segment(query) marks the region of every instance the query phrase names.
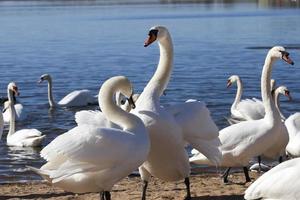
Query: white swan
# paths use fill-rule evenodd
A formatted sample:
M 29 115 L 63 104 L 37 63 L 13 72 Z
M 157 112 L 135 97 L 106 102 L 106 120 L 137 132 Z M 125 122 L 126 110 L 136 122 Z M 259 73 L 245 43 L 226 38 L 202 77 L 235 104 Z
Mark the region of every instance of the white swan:
M 241 122 L 241 121 L 254 120 L 262 119 L 264 117 L 265 113 L 264 106 L 261 100 L 260 100 L 256 98 L 249 99 L 245 99 L 241 100 L 241 98 L 243 91 L 243 85 L 242 81 L 240 77 L 236 75 L 231 75 L 227 81 L 227 87 L 230 87 L 233 83 L 237 82 L 237 91 L 235 99 L 231 107 L 231 116 L 228 120 L 229 124 L 233 124 Z M 271 91 L 275 91 L 276 93 L 275 86 L 275 80 L 271 78 Z M 277 91 L 280 93 L 285 95 L 286 94 L 281 92 L 283 91 Z M 275 103 L 276 107 L 278 107 L 276 104 L 277 102 Z
M 13 92 L 15 92 L 15 94 L 18 94 L 18 89 L 17 85 L 13 82 L 12 82 L 8 84 L 7 90 L 9 102 L 9 109 L 11 116 L 9 131 L 7 137 L 7 145 L 10 146 L 19 146 L 23 147 L 28 146 L 40 146 L 45 136 L 46 135 L 42 135 L 42 133 L 36 129 L 25 129 L 19 130 L 15 132 L 15 110 L 13 96 Z
M 286 152 L 289 156 L 294 157 L 300 157 L 300 112 L 298 112 L 288 117 L 285 122 L 285 125 L 288 131 L 289 137 L 289 141 L 287 146 L 286 147 Z
M 22 102 L 17 101 L 15 96 L 17 95 L 14 92 L 13 94 L 13 99 L 15 104 L 14 105 L 16 113 L 16 116 L 15 120 L 18 121 L 22 121 L 26 119 L 27 115 L 23 106 L 21 103 Z M 3 119 L 5 123 L 9 123 L 10 122 L 10 118 L 11 114 L 10 113 L 9 106 L 8 97 L 7 99 L 3 104 Z
M 150 29 L 148 38 L 145 42 L 145 47 L 149 45 L 156 40 L 158 41 L 160 52 L 160 57 L 158 66 L 153 76 L 139 97 L 136 103 L 136 108 L 130 111 L 142 119 L 149 132 L 151 143 L 151 148 L 148 158 L 139 169 L 140 174 L 144 184 L 143 189 L 142 199 L 145 200 L 147 187 L 150 176 L 152 175 L 165 181 L 175 181 L 185 179 L 185 181 L 187 192 L 187 199 L 191 199 L 189 181 L 190 171 L 190 167 L 187 153 L 184 147 L 186 143 L 185 138 L 193 139 L 192 134 L 188 135 L 188 132 L 184 133 L 184 123 L 179 124 L 173 112 L 176 109 L 168 109 L 161 106 L 159 101 L 161 96 L 166 88 L 169 81 L 172 70 L 173 60 L 173 46 L 171 37 L 166 27 L 160 26 L 155 26 Z M 182 114 L 182 118 L 184 119 L 183 107 L 177 106 L 180 107 L 178 114 Z M 186 105 L 188 106 L 192 105 L 192 103 Z M 198 145 L 195 139 L 194 143 Z
M 296 158 L 282 163 L 276 166 L 258 178 L 255 182 L 251 184 L 245 192 L 244 198 L 247 200 L 263 199 L 264 200 L 296 200 L 300 199 L 300 183 L 299 179 L 300 175 L 300 158 Z
M 46 80 L 47 82 L 48 80 L 48 100 L 50 107 L 60 106 L 64 107 L 68 107 L 85 106 L 95 104 L 97 103 L 97 97 L 92 95 L 90 91 L 85 89 L 83 90 L 76 90 L 70 93 L 62 99 L 56 104 L 53 97 L 52 90 L 52 79 L 50 75 L 49 74 L 45 74 L 41 76 L 39 82 L 40 83 Z
M 41 151 L 41 156 L 48 162 L 40 168 L 42 169 L 31 168 L 42 176 L 56 186 L 75 193 L 98 192 L 102 192 L 102 199 L 110 199 L 109 192 L 115 183 L 119 181 L 136 169 L 146 160 L 149 151 L 150 145 L 148 134 L 143 122 L 133 114 L 125 112 L 116 105 L 113 100 L 114 93 L 119 91 L 129 98 L 133 92 L 132 87 L 128 79 L 122 76 L 118 76 L 108 79 L 102 86 L 99 93 L 99 103 L 103 113 L 109 120 L 118 125 L 121 129 L 110 128 L 102 127 L 102 128 L 84 124 L 80 125 L 61 135 L 55 139 Z
M 261 82 L 261 90 L 262 98 L 266 113 L 263 119 L 246 121 L 232 125 L 221 130 L 219 137 L 222 144 L 220 147 L 223 157 L 220 166 L 229 167 L 243 167 L 247 182 L 251 181 L 246 167 L 248 164 L 250 159 L 265 153 L 269 156 L 274 156 L 280 154 L 285 147 L 288 141 L 282 130 L 285 128 L 282 122 L 279 114 L 272 99 L 270 87 L 270 80 L 273 62 L 280 58 L 290 64 L 293 64 L 288 54 L 283 47 L 277 46 L 268 51 L 262 71 Z M 200 153 L 196 157 L 192 157 L 190 161 L 200 164 L 211 164 L 205 156 Z M 227 178 L 229 171 L 228 169 L 224 175 L 224 182 L 227 182 Z M 277 141 L 284 137 L 283 141 L 278 141 Z M 275 144 L 282 143 L 279 145 Z

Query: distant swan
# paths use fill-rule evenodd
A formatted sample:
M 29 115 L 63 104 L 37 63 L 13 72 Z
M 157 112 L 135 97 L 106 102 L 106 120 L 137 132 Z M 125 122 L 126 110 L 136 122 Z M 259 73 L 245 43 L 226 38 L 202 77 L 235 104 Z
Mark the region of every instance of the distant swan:
M 62 99 L 56 104 L 53 98 L 52 89 L 52 79 L 50 75 L 49 74 L 45 74 L 41 76 L 39 82 L 40 83 L 46 80 L 47 82 L 48 80 L 48 100 L 50 107 L 60 106 L 65 107 L 74 107 L 79 106 L 77 107 L 84 106 L 85 106 L 98 103 L 97 102 L 97 97 L 92 95 L 90 91 L 85 89 L 86 90 L 76 90 L 70 93 Z
M 244 198 L 247 200 L 255 200 L 259 199 L 266 200 L 298 200 L 300 197 L 300 183 L 299 179 L 300 175 L 300 158 L 297 158 L 284 162 L 276 166 L 258 178 L 255 182 L 251 184 L 245 192 Z
M 270 80 L 273 63 L 278 59 L 282 59 L 290 64 L 294 64 L 292 60 L 289 57 L 289 53 L 287 53 L 283 47 L 277 46 L 270 49 L 266 57 L 261 76 L 261 90 L 262 98 L 266 113 L 263 119 L 257 120 L 244 121 L 240 123 L 229 126 L 221 130 L 219 137 L 222 145 L 220 147 L 223 157 L 220 166 L 229 167 L 243 167 L 246 179 L 246 182 L 252 181 L 249 176 L 247 167 L 251 158 L 258 156 L 264 153 L 268 153 L 268 155 L 276 156 L 282 152 L 288 141 L 288 137 L 281 135 L 285 132 L 281 130 L 285 128 L 281 120 L 280 115 L 277 110 L 271 96 Z M 205 156 L 200 153 L 190 159 L 190 161 L 199 164 L 212 164 Z M 230 168 L 224 173 L 224 182 L 228 182 L 227 178 L 229 173 Z M 284 140 L 280 141 L 281 145 L 276 145 L 278 138 L 284 138 Z
M 262 101 L 256 98 L 248 99 L 241 100 L 242 95 L 243 91 L 243 83 L 241 79 L 238 75 L 233 75 L 228 78 L 227 83 L 227 88 L 231 86 L 233 83 L 237 83 L 237 90 L 234 102 L 232 103 L 231 110 L 231 117 L 227 119 L 230 124 L 233 124 L 241 122 L 241 121 L 254 120 L 262 119 L 264 117 L 265 113 L 264 107 Z M 275 90 L 275 80 L 271 78 L 271 91 Z
M 22 147 L 29 146 L 40 146 L 45 136 L 46 135 L 42 135 L 42 133 L 36 129 L 22 129 L 15 132 L 15 110 L 13 96 L 13 92 L 18 95 L 18 89 L 17 85 L 13 82 L 10 82 L 7 89 L 8 94 L 8 98 L 9 108 L 11 116 L 9 131 L 7 137 L 7 145 L 10 146 L 18 146 Z
M 124 111 L 117 106 L 113 100 L 114 95 L 118 90 L 130 100 L 130 104 L 134 106 L 131 95 L 133 91 L 132 87 L 128 79 L 122 76 L 117 76 L 107 80 L 102 86 L 99 93 L 99 104 L 104 116 L 109 120 L 118 125 L 122 129 L 109 128 L 83 124 L 78 126 L 59 136 L 55 139 L 41 151 L 41 156 L 48 162 L 39 169 L 30 168 L 42 176 L 54 185 L 68 191 L 76 193 L 97 192 L 101 192 L 102 199 L 110 200 L 110 191 L 113 185 L 125 177 L 140 166 L 146 159 L 149 151 L 150 145 L 148 134 L 146 129 L 141 119 L 130 113 Z

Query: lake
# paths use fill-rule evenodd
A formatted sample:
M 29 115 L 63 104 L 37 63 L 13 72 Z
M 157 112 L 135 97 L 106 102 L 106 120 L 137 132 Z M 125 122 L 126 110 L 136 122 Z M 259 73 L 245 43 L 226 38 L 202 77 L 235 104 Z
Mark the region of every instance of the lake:
M 172 1 L 148 1 L 142 2 L 133 0 L 126 3 L 119 1 L 76 1 L 72 2 L 62 1 L 25 1 L 0 1 L 0 70 L 0 96 L 6 96 L 6 86 L 11 81 L 17 82 L 21 94 L 20 99 L 28 116 L 25 121 L 17 123 L 17 129 L 26 128 L 36 128 L 46 134 L 45 146 L 57 136 L 75 126 L 74 115 L 76 111 L 83 109 L 97 109 L 97 105 L 85 108 L 49 110 L 46 83 L 38 85 L 37 82 L 41 74 L 48 73 L 52 75 L 54 87 L 54 96 L 57 101 L 73 90 L 80 89 L 90 89 L 96 96 L 102 83 L 110 77 L 117 75 L 125 75 L 132 81 L 136 92 L 141 92 L 155 71 L 159 55 L 157 44 L 144 48 L 143 43 L 151 26 L 159 24 L 167 26 L 172 36 L 174 45 L 174 70 L 165 96 L 161 98 L 162 106 L 184 101 L 191 98 L 206 102 L 216 123 L 220 129 L 228 125 L 224 117 L 229 116 L 231 104 L 235 96 L 236 88 L 226 89 L 227 78 L 233 74 L 240 75 L 244 83 L 244 98 L 260 97 L 260 74 L 268 48 L 278 44 L 286 47 L 295 63 L 292 67 L 279 60 L 273 70 L 273 76 L 279 85 L 288 86 L 294 101 L 289 101 L 282 96 L 282 112 L 287 116 L 300 110 L 299 64 L 300 60 L 300 17 L 299 2 L 287 1 L 283 4 L 267 4 L 262 1 L 253 1 L 242 3 L 220 3 L 213 1 L 209 3 L 172 3 Z M 39 156 L 40 149 L 6 147 L 6 140 L 7 128 L 6 126 L 0 145 L 0 182 L 12 182 L 34 180 L 41 178 L 26 169 L 25 165 L 40 166 L 45 162 Z

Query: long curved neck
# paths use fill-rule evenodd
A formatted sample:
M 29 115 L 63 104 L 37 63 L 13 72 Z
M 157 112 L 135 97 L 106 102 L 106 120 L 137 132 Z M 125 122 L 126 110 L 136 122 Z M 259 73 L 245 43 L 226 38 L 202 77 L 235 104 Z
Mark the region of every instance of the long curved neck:
M 268 54 L 265 60 L 265 63 L 263 67 L 261 79 L 261 91 L 262 99 L 265 110 L 265 118 L 269 118 L 273 120 L 276 119 L 278 119 L 279 115 L 278 111 L 275 108 L 274 101 L 273 103 L 271 92 L 271 87 L 270 83 L 272 68 L 273 64 L 275 60 L 271 58 L 272 57 Z
M 286 119 L 284 115 L 282 113 L 280 107 L 280 103 L 279 98 L 280 94 L 278 90 L 275 90 L 274 100 L 275 104 L 276 107 L 278 112 L 279 112 L 281 119 L 285 120 Z
M 156 70 L 153 76 L 147 85 L 144 90 L 145 90 L 149 87 L 155 85 L 155 89 L 159 90 L 158 91 L 159 96 L 161 96 L 166 88 L 169 82 L 172 70 L 173 64 L 173 46 L 171 37 L 169 33 L 167 33 L 167 34 L 164 38 L 159 40 L 158 45 L 159 43 L 160 55 L 159 62 Z
M 240 78 L 238 78 L 237 81 L 237 90 L 236 94 L 235 99 L 231 107 L 231 112 L 237 107 L 238 103 L 240 103 L 241 98 L 243 90 L 243 86 L 242 82 Z
M 112 84 L 106 84 L 104 88 L 104 84 L 99 93 L 98 99 L 100 108 L 106 117 L 112 122 L 120 126 L 125 130 L 129 130 L 129 131 L 135 128 L 140 119 L 134 115 L 123 110 L 114 103 L 114 95 L 118 90 L 115 85 L 116 84 L 112 82 Z
M 16 113 L 14 105 L 13 93 L 12 91 L 8 89 L 8 99 L 9 103 L 10 119 L 10 124 L 9 131 L 7 137 L 7 138 L 14 134 L 15 132 L 15 117 Z
M 53 97 L 52 88 L 52 80 L 50 77 L 48 80 L 48 100 L 50 107 L 55 107 L 56 105 L 56 104 Z

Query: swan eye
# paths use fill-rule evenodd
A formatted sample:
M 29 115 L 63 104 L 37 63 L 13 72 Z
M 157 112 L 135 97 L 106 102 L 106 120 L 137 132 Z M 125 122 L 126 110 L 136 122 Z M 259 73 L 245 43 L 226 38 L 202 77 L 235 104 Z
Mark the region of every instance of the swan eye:
M 154 36 L 157 37 L 158 31 L 159 30 L 152 29 L 154 30 L 150 30 L 148 35 L 150 36 Z
M 127 102 L 125 101 L 127 100 L 123 99 L 120 101 L 121 105 L 123 105 Z

